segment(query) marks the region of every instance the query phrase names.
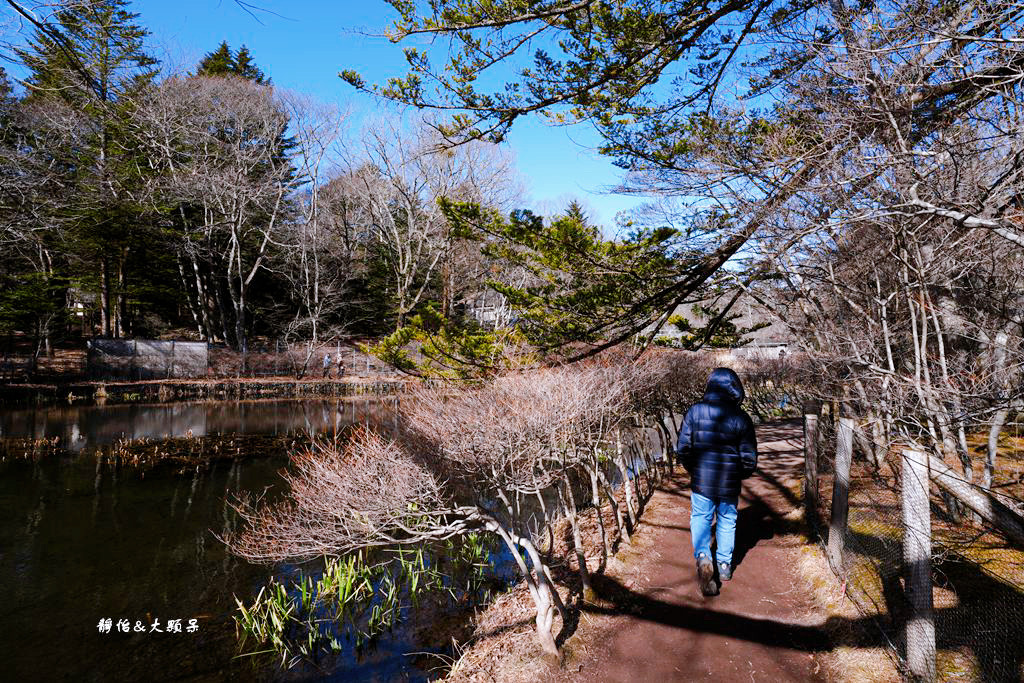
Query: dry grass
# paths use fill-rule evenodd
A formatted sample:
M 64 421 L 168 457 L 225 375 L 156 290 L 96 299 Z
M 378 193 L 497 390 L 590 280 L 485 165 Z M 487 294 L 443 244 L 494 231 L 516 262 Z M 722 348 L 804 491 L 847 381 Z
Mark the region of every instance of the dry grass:
M 858 601 L 862 604 L 884 605 L 881 582 L 876 573 L 866 573 L 860 581 L 851 574 L 849 583 L 841 582 L 832 571 L 821 546 L 809 540 L 802 509 L 795 508 L 782 518 L 801 531 L 793 537 L 798 539 L 797 574 L 801 581 L 801 586 L 811 598 L 814 605 L 826 619 L 825 628 L 833 648 L 816 656 L 827 681 L 859 683 L 863 682 L 898 683 L 902 678 L 888 649 L 877 645 L 878 629 L 864 622 L 865 613 L 854 604 L 847 593 L 860 590 L 863 599 L 865 591 L 873 591 L 872 599 Z M 783 482 L 795 498 L 803 499 L 802 482 L 795 479 Z M 818 498 L 823 502 L 831 499 L 830 482 L 824 482 Z M 864 568 L 859 565 L 854 565 L 851 573 Z M 855 514 L 850 523 L 852 529 L 857 522 Z M 819 511 L 819 515 L 827 515 L 827 511 Z
M 553 667 L 544 657 L 534 632 L 534 619 L 535 609 L 525 583 L 521 582 L 505 593 L 477 616 L 473 636 L 451 668 L 445 680 L 456 682 L 520 683 L 539 680 Z
M 830 681 L 897 683 L 902 680 L 886 648 L 866 644 L 877 640 L 877 632 L 870 632 L 862 620 L 862 613 L 844 593 L 843 588 L 829 567 L 821 547 L 815 544 L 801 547 L 797 564 L 799 575 L 807 592 L 812 598 L 815 604 L 827 616 L 826 629 L 830 640 L 836 644 L 830 652 L 821 653 L 817 661 L 823 666 L 826 679 Z
M 957 522 L 949 517 L 935 487 L 932 492 L 933 589 L 938 647 L 936 661 L 940 680 L 1013 680 L 1024 646 L 1024 631 L 1020 626 L 1024 611 L 1024 552 L 1009 546 L 1004 539 L 966 520 Z M 849 531 L 847 543 L 847 594 L 868 618 L 874 619 L 896 640 L 903 619 L 902 530 L 898 483 L 889 464 L 873 475 L 865 463 L 855 462 L 851 474 Z M 1004 491 L 1014 489 L 1013 467 L 1022 453 L 1015 436 L 1000 439 L 999 472 L 1003 472 Z M 869 659 L 862 668 L 856 662 L 872 649 L 857 647 L 850 664 L 839 664 L 835 667 L 851 671 L 849 680 L 890 680 L 874 672 L 881 670 Z M 822 503 L 830 500 L 830 476 L 822 478 Z M 838 634 L 837 642 L 857 642 L 858 634 Z M 866 635 L 878 643 L 880 631 L 873 623 Z M 847 655 L 842 646 L 833 654 L 840 659 Z M 818 514 L 827 519 L 825 506 Z M 822 562 L 823 572 L 830 574 L 828 567 Z
M 39 460 L 49 457 L 90 457 L 108 466 L 130 467 L 142 472 L 157 466 L 173 466 L 179 474 L 196 469 L 207 469 L 215 463 L 283 455 L 309 445 L 309 438 L 302 434 L 214 434 L 196 437 L 190 436 L 159 439 L 143 438 L 134 440 L 126 438 L 83 451 L 73 451 L 58 437 L 35 439 L 16 437 L 0 439 L 0 462 L 8 460 Z

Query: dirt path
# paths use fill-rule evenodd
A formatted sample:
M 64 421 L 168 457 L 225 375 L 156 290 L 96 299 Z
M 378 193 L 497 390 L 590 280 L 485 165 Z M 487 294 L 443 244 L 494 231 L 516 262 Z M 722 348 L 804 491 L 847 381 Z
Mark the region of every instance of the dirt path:
M 596 635 L 585 636 L 577 646 L 572 665 L 556 678 L 568 681 L 796 681 L 825 680 L 813 655 L 829 647 L 822 626 L 824 616 L 815 612 L 795 570 L 803 538 L 797 534 L 798 502 L 785 484 L 799 479 L 802 462 L 800 423 L 788 422 L 764 425 L 758 429 L 760 460 L 757 475 L 745 482 L 741 496 L 733 581 L 724 583 L 719 596 L 703 597 L 698 590 L 689 529 L 689 492 L 685 473 L 670 479 L 652 498 L 635 542 L 649 557 L 639 560 L 640 572 L 620 581 L 608 576 L 596 577 L 595 587 L 605 606 L 585 606 L 583 619 L 599 622 Z

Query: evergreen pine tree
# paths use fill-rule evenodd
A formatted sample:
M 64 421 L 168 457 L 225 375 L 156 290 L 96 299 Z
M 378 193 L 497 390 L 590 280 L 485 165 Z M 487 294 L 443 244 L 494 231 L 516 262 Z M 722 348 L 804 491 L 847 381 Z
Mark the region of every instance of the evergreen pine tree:
M 211 52 L 206 54 L 197 66 L 196 75 L 211 76 L 221 76 L 233 73 L 234 63 L 234 56 L 227 42 L 223 40 L 217 49 Z
M 136 246 L 148 242 L 138 234 L 146 228 L 145 210 L 131 203 L 141 180 L 129 117 L 133 101 L 155 78 L 157 61 L 145 52 L 144 41 L 149 32 L 137 23 L 138 15 L 128 10 L 128 0 L 85 0 L 65 5 L 55 15 L 52 22 L 38 29 L 25 47 L 16 52 L 30 73 L 24 81 L 30 101 L 52 112 L 57 125 L 36 135 L 59 141 L 38 153 L 59 155 L 52 165 L 64 172 L 63 184 L 69 191 L 50 222 L 63 224 L 67 235 L 66 263 L 79 288 L 99 293 L 102 334 L 117 337 L 129 331 L 128 304 L 133 284 L 128 277 L 134 259 L 143 258 Z
M 6 142 L 10 133 L 10 127 L 12 124 L 13 109 L 16 101 L 13 95 L 13 87 L 5 69 L 0 65 L 0 145 Z
M 144 41 L 150 32 L 136 23 L 139 15 L 126 9 L 130 3 L 126 0 L 86 0 L 68 4 L 56 13 L 54 20 L 45 27 L 36 31 L 26 47 L 16 50 L 17 57 L 31 71 L 25 82 L 30 94 L 50 94 L 72 103 L 113 102 L 128 91 L 138 87 L 140 77 L 146 82 L 154 78 L 157 61 L 145 52 Z
M 257 67 L 253 61 L 252 54 L 244 44 L 240 48 L 235 58 L 234 67 L 234 72 L 243 77 L 253 81 L 259 84 L 269 84 L 270 80 L 265 75 L 263 71 Z
M 14 163 L 17 147 L 14 114 L 15 100 L 11 83 L 4 68 L 0 65 L 0 228 L 16 220 L 16 208 L 20 201 L 17 190 L 20 168 Z M 0 272 L 2 272 L 5 259 L 0 258 Z
M 262 85 L 268 85 L 270 81 L 263 72 L 255 63 L 252 55 L 248 48 L 243 44 L 236 54 L 230 47 L 227 41 L 222 41 L 216 50 L 206 54 L 197 66 L 196 76 L 225 76 L 234 75 L 242 77 Z
M 589 217 L 586 214 L 581 203 L 576 199 L 570 201 L 566 208 L 565 215 L 566 219 L 577 222 L 582 227 L 590 227 Z

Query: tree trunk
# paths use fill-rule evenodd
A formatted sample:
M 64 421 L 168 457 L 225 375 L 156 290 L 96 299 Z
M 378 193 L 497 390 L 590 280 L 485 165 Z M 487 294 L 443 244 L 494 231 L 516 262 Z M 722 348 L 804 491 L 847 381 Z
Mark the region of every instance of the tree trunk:
M 663 440 L 663 456 L 666 462 L 668 471 L 671 475 L 675 471 L 674 466 L 674 438 L 672 432 L 664 423 L 661 419 L 657 419 L 656 423 Z
M 615 497 L 614 489 L 608 481 L 603 472 L 597 471 L 602 485 L 602 490 L 612 508 L 617 530 L 621 539 L 628 544 L 631 544 L 631 527 L 629 521 L 626 519 L 621 507 Z
M 854 440 L 857 447 L 863 454 L 865 459 L 872 467 L 876 472 L 881 466 L 876 457 L 874 445 L 866 430 L 865 426 L 861 424 L 854 424 Z
M 111 337 L 110 304 L 110 290 L 109 267 L 106 257 L 100 259 L 101 279 L 100 295 L 101 299 L 100 311 L 101 315 L 101 328 L 102 336 L 107 338 Z
M 997 410 L 992 419 L 988 435 L 986 459 L 982 482 L 982 488 L 986 490 L 990 490 L 992 485 L 998 450 L 998 440 L 1009 413 L 1009 409 L 1005 407 Z
M 115 294 L 115 312 L 116 336 L 123 338 L 129 335 L 126 328 L 127 314 L 125 291 L 125 266 L 127 250 L 123 249 L 118 259 L 117 280 L 117 288 Z
M 543 569 L 543 564 L 535 547 L 524 538 L 507 530 L 492 517 L 488 516 L 488 528 L 498 534 L 506 544 L 524 577 L 535 605 L 535 625 L 538 641 L 545 653 L 557 661 L 561 658 L 553 632 L 553 626 L 556 601 L 552 594 L 553 590 Z M 530 557 L 535 571 L 531 573 L 520 552 L 520 548 L 526 551 Z
M 550 523 L 550 519 L 544 499 L 542 491 L 538 490 L 535 495 L 541 510 L 541 513 L 545 521 L 545 527 L 547 531 L 548 539 L 548 546 L 545 553 L 549 562 L 554 554 L 555 541 L 553 525 Z
M 572 490 L 572 480 L 566 476 L 563 486 L 565 493 L 563 500 L 563 508 L 571 527 L 573 537 L 574 549 L 577 558 L 578 570 L 584 595 L 587 599 L 592 599 L 594 594 L 586 561 L 582 538 L 579 528 L 577 510 L 574 496 Z
M 818 483 L 818 463 L 817 452 L 818 430 L 818 415 L 810 408 L 804 408 L 804 454 L 805 458 L 803 487 L 805 520 L 813 533 L 817 533 L 818 519 L 817 515 L 819 494 Z
M 189 281 L 186 275 L 180 251 L 176 259 L 183 292 L 184 292 L 187 306 L 195 324 L 200 340 L 208 340 L 199 315 L 197 301 L 201 304 L 200 296 L 193 297 L 192 289 L 189 285 Z
M 999 501 L 995 495 L 981 490 L 949 467 L 939 458 L 929 453 L 928 464 L 932 480 L 954 498 L 978 514 L 1001 532 L 1017 547 L 1024 548 L 1024 518 Z
M 628 519 L 628 523 L 631 531 L 635 528 L 637 510 L 636 505 L 633 499 L 632 483 L 625 461 L 621 440 L 621 433 L 616 431 L 616 440 L 615 463 L 622 479 L 622 486 Z
M 209 294 L 209 288 L 206 284 L 206 280 L 201 273 L 198 261 L 194 256 L 190 255 L 190 259 L 196 283 L 196 288 L 197 306 L 202 317 L 202 327 L 205 332 L 205 339 L 211 341 L 215 339 L 213 321 L 215 316 L 212 307 L 214 304 Z
M 603 570 L 611 553 L 610 541 L 607 532 L 603 518 L 598 477 L 595 469 L 588 469 L 591 486 L 592 503 L 596 512 L 599 531 L 601 540 L 602 560 L 599 571 Z

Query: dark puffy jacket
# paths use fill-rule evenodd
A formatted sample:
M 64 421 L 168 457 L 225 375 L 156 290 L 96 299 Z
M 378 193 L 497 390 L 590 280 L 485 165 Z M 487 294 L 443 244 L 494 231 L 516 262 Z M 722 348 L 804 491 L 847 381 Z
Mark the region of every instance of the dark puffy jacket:
M 680 430 L 676 447 L 677 456 L 691 476 L 692 490 L 710 498 L 736 498 L 739 494 L 742 480 L 752 475 L 757 466 L 757 450 L 754 426 L 750 417 L 740 406 L 744 398 L 742 384 L 735 372 L 727 368 L 717 368 L 711 373 L 703 399 L 689 409 Z

